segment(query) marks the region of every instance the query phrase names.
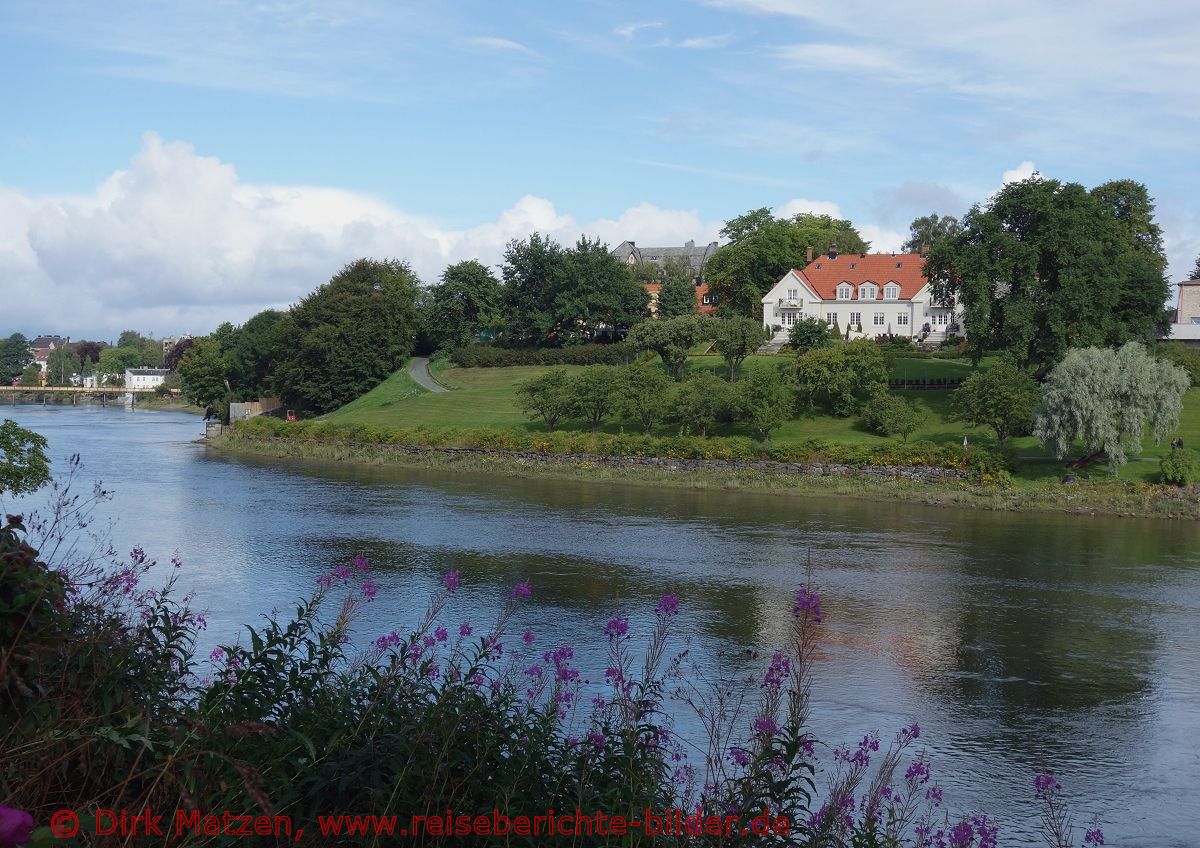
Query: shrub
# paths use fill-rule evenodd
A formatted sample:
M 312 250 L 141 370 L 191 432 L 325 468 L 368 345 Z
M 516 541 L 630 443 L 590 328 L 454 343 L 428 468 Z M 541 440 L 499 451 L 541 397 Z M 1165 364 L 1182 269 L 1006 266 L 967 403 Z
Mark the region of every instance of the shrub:
M 881 388 L 886 388 L 888 376 L 883 354 L 875 343 L 861 339 L 835 347 L 810 350 L 797 356 L 793 372 L 800 401 L 809 406 L 821 405 L 833 414 L 844 417 L 852 415 L 861 405 L 864 400 Z
M 1200 386 L 1200 348 L 1186 346 L 1181 342 L 1173 341 L 1159 344 L 1154 351 L 1157 357 L 1183 368 L 1188 374 L 1192 386 Z
M 1177 446 L 1160 459 L 1159 469 L 1161 480 L 1165 483 L 1181 486 L 1187 486 L 1193 484 L 1197 478 L 1197 464 L 1194 450 L 1185 447 Z
M 575 406 L 571 378 L 564 368 L 555 368 L 519 385 L 517 389 L 517 404 L 531 416 L 542 418 L 548 429 L 553 430 L 561 419 L 571 414 Z
M 885 436 L 901 435 L 903 442 L 923 423 L 927 416 L 925 411 L 907 400 L 886 390 L 880 390 L 864 406 L 863 421 L 870 430 Z
M 727 383 L 708 370 L 690 376 L 679 388 L 674 401 L 674 418 L 689 430 L 703 437 L 718 420 L 731 416 L 734 404 L 730 389 Z
M 836 327 L 831 327 L 824 321 L 812 316 L 799 319 L 789 328 L 788 343 L 790 347 L 798 352 L 829 346 L 841 337 Z
M 460 367 L 499 367 L 549 365 L 623 365 L 635 358 L 636 351 L 626 343 L 610 344 L 585 344 L 556 348 L 507 348 L 489 344 L 475 344 L 456 349 L 451 355 L 451 360 Z
M 794 404 L 794 393 L 785 385 L 778 371 L 773 368 L 754 368 L 736 389 L 737 418 L 748 423 L 752 429 L 760 435 L 764 442 L 769 441 L 769 433 L 783 424 L 789 417 Z

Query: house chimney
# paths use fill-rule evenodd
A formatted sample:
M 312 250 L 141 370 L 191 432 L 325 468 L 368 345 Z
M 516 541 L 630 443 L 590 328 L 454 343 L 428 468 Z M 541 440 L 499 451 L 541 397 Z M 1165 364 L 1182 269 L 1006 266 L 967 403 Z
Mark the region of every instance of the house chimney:
M 929 252 L 929 246 L 926 242 L 920 245 L 919 250 L 921 256 L 927 256 Z
M 806 258 L 808 263 L 811 263 L 813 260 L 813 249 L 811 246 L 806 249 Z
M 828 254 L 828 258 L 832 260 L 837 258 L 837 247 L 836 243 L 829 245 Z
M 685 247 L 690 248 L 694 248 L 695 246 L 694 240 L 689 240 L 685 243 Z

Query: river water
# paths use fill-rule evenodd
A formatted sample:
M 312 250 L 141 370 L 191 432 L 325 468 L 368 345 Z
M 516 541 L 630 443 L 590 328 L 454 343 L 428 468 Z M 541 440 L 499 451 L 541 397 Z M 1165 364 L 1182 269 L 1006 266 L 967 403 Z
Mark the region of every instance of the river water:
M 1031 775 L 1038 766 L 1056 771 L 1081 826 L 1098 813 L 1111 846 L 1190 846 L 1200 842 L 1200 525 L 1187 522 L 977 512 L 890 502 L 788 498 L 742 493 L 692 491 L 233 457 L 197 445 L 203 424 L 193 415 L 116 409 L 18 406 L 0 412 L 47 437 L 58 469 L 70 453 L 82 454 L 86 479 L 100 479 L 116 494 L 104 513 L 115 519 L 114 536 L 123 551 L 138 544 L 163 562 L 176 551 L 185 563 L 180 578 L 210 612 L 202 650 L 238 638 L 239 626 L 295 603 L 332 564 L 366 553 L 380 591 L 356 631 L 362 640 L 413 624 L 445 571 L 458 568 L 464 580 L 447 620 L 489 621 L 512 584 L 528 579 L 535 593 L 515 624 L 535 631 L 538 646 L 572 643 L 580 666 L 594 674 L 604 666 L 600 632 L 613 613 L 629 613 L 632 631 L 649 629 L 656 600 L 670 590 L 682 596 L 678 632 L 689 639 L 691 657 L 715 677 L 754 672 L 786 633 L 792 595 L 811 564 L 826 618 L 814 696 L 814 732 L 832 745 L 878 729 L 885 741 L 901 726 L 916 720 L 952 809 L 986 811 L 1001 821 L 1002 844 L 1030 844 L 1036 824 Z

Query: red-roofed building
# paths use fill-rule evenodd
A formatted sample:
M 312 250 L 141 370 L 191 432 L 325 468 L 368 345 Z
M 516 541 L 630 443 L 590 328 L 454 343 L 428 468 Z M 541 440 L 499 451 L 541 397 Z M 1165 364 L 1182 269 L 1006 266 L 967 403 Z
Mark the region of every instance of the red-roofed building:
M 705 282 L 695 286 L 696 307 L 699 314 L 708 315 L 715 313 L 717 309 L 717 296 L 709 293 L 708 286 Z M 652 316 L 658 317 L 658 301 L 662 286 L 661 282 L 646 283 L 644 287 L 650 295 L 649 310 Z
M 811 259 L 803 270 L 792 269 L 762 298 L 764 326 L 775 330 L 774 342 L 785 342 L 795 321 L 810 317 L 818 318 L 846 333 L 849 328 L 851 338 L 896 335 L 939 342 L 951 333 L 962 334 L 959 306 L 934 303 L 924 271 L 925 258 L 919 254 L 839 254 L 832 247 L 828 253 Z

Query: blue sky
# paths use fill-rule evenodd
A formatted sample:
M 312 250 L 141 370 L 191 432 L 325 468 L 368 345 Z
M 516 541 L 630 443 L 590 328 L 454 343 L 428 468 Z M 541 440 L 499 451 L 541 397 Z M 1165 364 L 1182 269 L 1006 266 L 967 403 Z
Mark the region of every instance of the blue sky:
M 703 0 L 692 2 L 333 3 L 291 2 L 54 3 L 5 0 L 0 9 L 0 331 L 111 337 L 126 326 L 159 334 L 208 331 L 221 320 L 241 321 L 265 306 L 290 304 L 357 255 L 401 255 L 431 282 L 447 262 L 474 256 L 495 264 L 507 240 L 536 228 L 568 241 L 582 233 L 649 244 L 713 239 L 722 221 L 749 208 L 831 211 L 852 219 L 877 248 L 893 249 L 918 213 L 960 214 L 1009 179 L 1032 172 L 1089 185 L 1126 176 L 1146 183 L 1157 202 L 1176 281 L 1185 276 L 1200 248 L 1200 175 L 1193 146 L 1200 126 L 1200 13 L 1184 2 L 930 2 L 905 5 L 853 0 Z

